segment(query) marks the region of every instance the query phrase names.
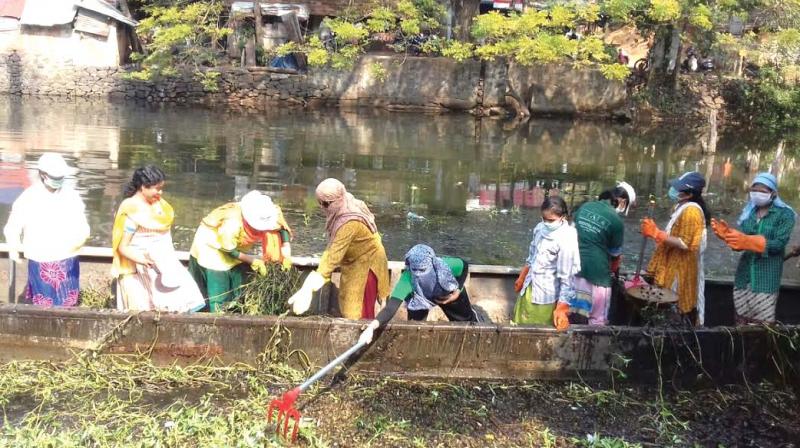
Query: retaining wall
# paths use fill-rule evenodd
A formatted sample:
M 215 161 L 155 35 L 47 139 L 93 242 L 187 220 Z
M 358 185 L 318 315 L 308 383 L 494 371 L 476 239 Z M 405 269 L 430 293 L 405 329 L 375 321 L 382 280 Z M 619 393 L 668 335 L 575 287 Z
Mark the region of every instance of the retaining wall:
M 28 58 L 19 50 L 0 54 L 0 93 L 19 95 L 46 95 L 80 97 L 102 97 L 145 101 L 153 103 L 202 105 L 211 107 L 224 106 L 263 110 L 284 106 L 307 107 L 333 106 L 440 111 L 468 111 L 483 114 L 504 112 L 506 108 L 505 93 L 510 85 L 523 99 L 536 115 L 592 115 L 611 116 L 624 114 L 626 99 L 625 84 L 607 80 L 598 72 L 590 70 L 577 71 L 565 66 L 546 66 L 524 67 L 499 61 L 495 62 L 466 61 L 460 63 L 448 58 L 369 55 L 362 57 L 351 70 L 313 69 L 306 73 L 291 73 L 255 67 L 247 69 L 221 68 L 216 91 L 206 88 L 190 73 L 156 82 L 148 82 L 128 79 L 125 75 L 129 67 L 89 67 L 60 62 L 56 64 L 40 58 Z

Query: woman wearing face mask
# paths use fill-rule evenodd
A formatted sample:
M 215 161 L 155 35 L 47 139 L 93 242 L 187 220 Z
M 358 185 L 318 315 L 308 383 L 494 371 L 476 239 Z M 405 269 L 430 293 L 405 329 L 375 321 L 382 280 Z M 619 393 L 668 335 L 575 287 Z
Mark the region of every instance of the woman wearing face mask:
M 19 261 L 20 249 L 28 260 L 28 280 L 26 288 L 26 300 L 34 304 L 45 307 L 56 306 L 73 306 L 77 304 L 79 295 L 79 270 L 78 252 L 89 236 L 90 230 L 86 217 L 84 204 L 77 191 L 63 184 L 64 178 L 71 170 L 59 153 L 44 153 L 38 161 L 39 182 L 28 188 L 14 201 L 4 233 L 10 249 L 9 256 L 12 261 Z
M 112 231 L 112 249 L 113 253 L 112 276 L 117 279 L 117 309 L 122 310 L 133 310 L 140 311 L 155 310 L 179 312 L 196 311 L 204 307 L 205 302 L 198 287 L 187 270 L 180 262 L 174 249 L 171 236 L 171 228 L 174 218 L 173 208 L 162 196 L 166 178 L 164 173 L 157 167 L 150 165 L 135 170 L 131 180 L 125 187 L 125 197 L 118 209 Z
M 680 313 L 695 325 L 702 325 L 704 320 L 704 273 L 703 256 L 706 246 L 707 237 L 706 228 L 710 217 L 702 193 L 707 182 L 699 172 L 688 172 L 670 182 L 669 196 L 676 204 L 665 230 L 660 230 L 652 219 L 647 218 L 642 221 L 641 231 L 644 236 L 653 239 L 657 244 L 647 270 L 653 277 L 656 286 L 676 291 L 678 298 L 678 308 Z
M 468 263 L 459 257 L 437 257 L 432 248 L 422 243 L 411 248 L 405 256 L 406 267 L 393 291 L 387 304 L 363 332 L 360 339 L 367 344 L 371 342 L 374 330 L 384 325 L 392 319 L 401 304 L 406 303 L 409 320 L 424 321 L 432 308 L 439 306 L 450 322 L 478 322 L 477 314 L 472 307 L 464 285 L 468 274 Z
M 619 271 L 622 255 L 624 224 L 619 215 L 627 214 L 630 207 L 635 201 L 636 195 L 632 186 L 625 182 L 620 182 L 616 187 L 602 192 L 597 201 L 588 202 L 580 206 L 574 216 L 575 227 L 577 232 L 581 264 L 581 270 L 575 279 L 576 298 L 570 305 L 570 319 L 575 323 L 587 323 L 591 325 L 606 325 L 608 321 L 608 312 L 610 303 L 612 279 L 610 274 Z
M 541 207 L 542 221 L 533 229 L 533 236 L 529 249 L 529 255 L 517 281 L 519 295 L 513 312 L 513 324 L 554 325 L 560 330 L 568 328 L 569 305 L 575 298 L 574 277 L 580 270 L 580 257 L 576 230 L 566 222 L 568 211 L 565 201 L 560 196 L 551 196 L 545 199 Z
M 716 235 L 721 239 L 733 250 L 742 252 L 736 272 L 734 287 L 734 301 L 737 323 L 762 322 L 770 323 L 775 321 L 775 310 L 780 287 L 784 258 L 784 251 L 792 233 L 795 222 L 795 212 L 777 196 L 777 178 L 769 173 L 760 173 L 754 179 L 750 188 L 750 200 L 743 210 L 737 222 L 741 231 L 730 228 L 724 220 L 712 220 L 712 227 Z

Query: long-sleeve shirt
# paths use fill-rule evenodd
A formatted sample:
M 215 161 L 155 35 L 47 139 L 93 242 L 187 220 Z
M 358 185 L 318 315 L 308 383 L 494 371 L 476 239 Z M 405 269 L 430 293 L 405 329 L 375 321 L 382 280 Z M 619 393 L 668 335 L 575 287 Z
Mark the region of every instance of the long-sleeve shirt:
M 766 251 L 762 254 L 749 251 L 744 251 L 741 256 L 737 268 L 735 278 L 735 287 L 739 289 L 748 288 L 753 292 L 762 293 L 773 293 L 779 291 L 784 262 L 783 258 L 785 248 L 791 236 L 795 223 L 795 215 L 791 209 L 772 206 L 764 217 L 759 220 L 754 212 L 741 225 L 742 232 L 749 235 L 763 235 L 766 239 Z
M 388 260 L 379 234 L 371 231 L 363 222 L 356 220 L 351 220 L 341 226 L 336 232 L 322 256 L 317 271 L 324 279 L 330 279 L 333 272 L 336 268 L 341 268 L 341 277 L 339 289 L 339 304 L 343 317 L 350 319 L 357 319 L 361 317 L 363 297 L 368 276 L 370 271 L 375 275 L 378 281 L 378 298 L 386 298 L 390 291 L 390 281 L 388 269 Z
M 525 262 L 531 267 L 522 289 L 522 294 L 530 284 L 532 288 L 531 301 L 536 304 L 551 304 L 557 301 L 569 304 L 575 296 L 574 277 L 580 270 L 580 258 L 577 233 L 574 227 L 566 223 L 550 233 L 546 232 L 544 224 L 540 224 L 534 229 L 528 258 Z
M 24 191 L 13 204 L 10 216 L 4 230 L 5 237 L 12 250 L 22 250 L 26 258 L 39 262 L 59 261 L 76 255 L 90 235 L 90 229 L 85 213 L 85 205 L 76 190 L 66 187 L 51 193 L 42 183 L 37 183 Z

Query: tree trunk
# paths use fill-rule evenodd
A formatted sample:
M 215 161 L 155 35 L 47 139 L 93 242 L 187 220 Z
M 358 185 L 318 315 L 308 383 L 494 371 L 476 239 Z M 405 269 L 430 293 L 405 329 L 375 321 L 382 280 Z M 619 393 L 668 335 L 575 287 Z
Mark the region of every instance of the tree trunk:
M 479 14 L 480 4 L 480 0 L 452 0 L 454 12 L 453 26 L 454 28 L 453 39 L 461 41 L 470 41 L 471 37 L 470 32 L 473 19 L 475 17 Z
M 126 26 L 128 36 L 130 40 L 131 50 L 137 53 L 144 54 L 144 50 L 140 40 L 135 30 L 135 28 Z M 123 14 L 130 19 L 133 19 L 127 0 L 119 0 L 120 9 Z
M 668 25 L 658 30 L 655 36 L 655 43 L 651 50 L 649 60 L 649 67 L 648 86 L 652 89 L 657 90 L 665 87 L 671 91 L 675 89 L 677 81 L 677 76 L 679 69 L 677 60 L 679 56 L 680 44 L 680 29 L 672 25 Z
M 254 9 L 255 35 L 255 54 L 256 56 L 254 65 L 258 65 L 257 57 L 263 47 L 263 27 L 261 9 L 260 1 L 258 0 L 253 1 Z

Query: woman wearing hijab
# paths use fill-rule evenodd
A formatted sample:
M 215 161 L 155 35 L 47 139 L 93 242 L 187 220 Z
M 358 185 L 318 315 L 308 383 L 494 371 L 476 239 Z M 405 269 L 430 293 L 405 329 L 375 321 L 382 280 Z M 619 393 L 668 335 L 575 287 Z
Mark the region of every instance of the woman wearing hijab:
M 310 273 L 300 290 L 289 299 L 288 303 L 292 305 L 294 314 L 301 314 L 307 311 L 310 305 L 313 293 L 329 281 L 334 270 L 340 267 L 341 277 L 338 300 L 341 316 L 350 319 L 373 319 L 375 315 L 374 308 L 378 297 L 386 297 L 389 292 L 390 283 L 387 257 L 378 232 L 373 215 L 363 201 L 355 199 L 338 179 L 328 178 L 321 182 L 316 189 L 317 200 L 326 215 L 326 231 L 328 239 L 328 245 L 321 258 L 317 270 Z
M 642 221 L 641 232 L 645 237 L 653 239 L 656 243 L 656 247 L 648 267 L 648 272 L 653 275 L 655 286 L 673 290 L 678 294 L 678 308 L 680 313 L 694 324 L 702 326 L 704 321 L 704 287 L 705 283 L 703 257 L 707 241 L 706 225 L 710 217 L 702 195 L 706 182 L 703 176 L 697 172 L 688 172 L 670 182 L 669 197 L 676 203 L 669 221 L 664 230 L 659 229 L 652 219 L 647 218 Z
M 411 248 L 405 256 L 406 267 L 393 291 L 387 304 L 362 333 L 360 342 L 371 343 L 374 330 L 388 323 L 402 304 L 406 304 L 409 320 L 424 321 L 432 308 L 439 306 L 450 322 L 478 322 L 477 314 L 471 306 L 467 292 L 464 286 L 468 272 L 468 263 L 459 257 L 437 257 L 433 249 L 425 244 L 418 244 Z
M 775 176 L 769 173 L 760 173 L 754 179 L 750 188 L 750 200 L 744 208 L 737 222 L 740 231 L 732 228 L 723 220 L 712 220 L 712 228 L 717 236 L 725 242 L 731 249 L 742 252 L 737 268 L 734 285 L 734 304 L 738 323 L 759 322 L 771 323 L 775 321 L 775 312 L 783 268 L 785 248 L 791 236 L 796 216 L 795 212 L 778 197 L 777 180 Z

